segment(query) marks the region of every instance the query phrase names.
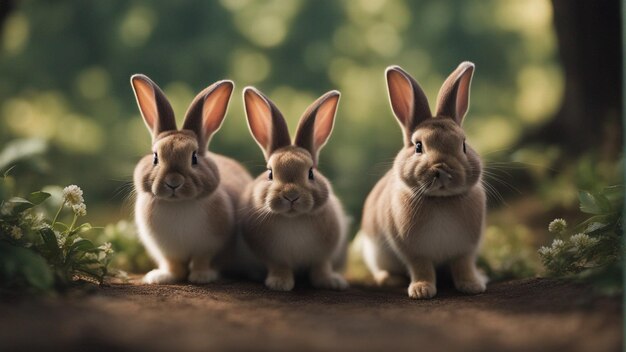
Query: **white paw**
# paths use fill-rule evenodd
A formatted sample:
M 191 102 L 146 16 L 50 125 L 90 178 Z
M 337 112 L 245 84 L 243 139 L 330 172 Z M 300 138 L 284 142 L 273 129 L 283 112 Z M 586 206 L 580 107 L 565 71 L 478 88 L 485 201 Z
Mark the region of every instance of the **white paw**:
M 180 281 L 181 278 L 168 271 L 160 269 L 154 269 L 146 274 L 141 281 L 146 284 L 169 284 L 174 283 Z
M 349 286 L 348 282 L 338 273 L 332 273 L 332 274 L 324 277 L 318 278 L 312 280 L 312 285 L 317 288 L 325 289 L 338 290 L 346 290 Z
M 377 284 L 377 285 L 385 287 L 392 287 L 405 286 L 408 282 L 408 278 L 404 276 L 399 275 L 391 274 L 387 271 L 381 271 L 374 274 L 374 278 Z
M 421 282 L 414 282 L 409 285 L 408 290 L 408 294 L 410 298 L 417 299 L 427 299 L 431 298 L 435 296 L 437 291 L 435 285 L 429 282 L 419 281 Z
M 294 286 L 294 278 L 291 276 L 281 277 L 283 276 L 268 276 L 265 281 L 265 286 L 272 290 L 283 291 L 291 291 Z
M 195 284 L 205 284 L 213 282 L 219 278 L 219 272 L 211 269 L 206 270 L 191 271 L 188 277 L 188 281 Z
M 477 294 L 485 292 L 486 288 L 485 280 L 478 279 L 471 281 L 463 281 L 455 282 L 455 285 L 458 291 L 469 294 Z

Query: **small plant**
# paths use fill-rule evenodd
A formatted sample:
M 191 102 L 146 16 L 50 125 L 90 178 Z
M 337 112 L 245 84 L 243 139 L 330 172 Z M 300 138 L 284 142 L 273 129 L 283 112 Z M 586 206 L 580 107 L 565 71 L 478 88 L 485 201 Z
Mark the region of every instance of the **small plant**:
M 622 186 L 607 187 L 603 191 L 593 193 L 585 191 L 579 193 L 580 208 L 583 213 L 591 215 L 588 219 L 576 226 L 572 230 L 568 230 L 567 222 L 563 219 L 556 219 L 549 224 L 548 230 L 556 236 L 551 245 L 542 247 L 538 251 L 544 266 L 550 275 L 558 277 L 573 277 L 592 281 L 606 291 L 615 292 L 620 290 L 622 277 L 621 268 L 624 251 L 622 244 L 622 216 L 624 195 Z
M 486 272 L 491 281 L 497 281 L 515 278 L 522 278 L 534 276 L 538 271 L 540 264 L 533 246 L 532 245 L 533 238 L 531 230 L 522 225 L 509 226 L 497 225 L 491 225 L 486 228 L 483 245 L 479 259 L 479 264 Z
M 78 218 L 85 216 L 87 211 L 82 190 L 76 185 L 65 187 L 61 204 L 53 220 L 48 219 L 44 212 L 36 211 L 36 207 L 44 202 L 50 197 L 49 193 L 39 191 L 32 193 L 25 198 L 10 196 L 14 180 L 5 173 L 0 186 L 0 282 L 0 289 L 22 289 L 40 291 L 59 289 L 86 282 L 101 284 L 109 272 L 108 267 L 113 251 L 109 242 L 99 246 L 80 236 L 93 228 L 87 223 L 77 225 Z M 72 222 L 68 225 L 58 220 L 64 210 L 69 208 L 72 212 Z
M 121 220 L 116 223 L 108 224 L 99 234 L 96 238 L 99 242 L 110 242 L 116 254 L 112 260 L 111 266 L 119 270 L 137 273 L 147 272 L 154 268 L 154 263 L 148 255 L 143 245 L 139 240 L 135 224 L 126 220 Z

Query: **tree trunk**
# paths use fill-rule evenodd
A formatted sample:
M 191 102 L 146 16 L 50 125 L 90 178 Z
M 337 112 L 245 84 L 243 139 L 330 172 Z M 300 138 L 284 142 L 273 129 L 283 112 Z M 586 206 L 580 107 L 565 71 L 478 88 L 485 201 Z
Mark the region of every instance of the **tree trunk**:
M 621 115 L 622 109 L 622 59 L 621 12 L 619 0 L 552 0 L 554 15 L 554 22 L 558 43 L 559 54 L 565 75 L 565 88 L 562 106 L 554 118 L 546 125 L 532 132 L 522 139 L 522 144 L 536 143 L 549 144 L 557 144 L 563 147 L 566 155 L 575 156 L 592 149 L 599 150 L 605 157 L 616 158 L 621 151 L 622 139 Z

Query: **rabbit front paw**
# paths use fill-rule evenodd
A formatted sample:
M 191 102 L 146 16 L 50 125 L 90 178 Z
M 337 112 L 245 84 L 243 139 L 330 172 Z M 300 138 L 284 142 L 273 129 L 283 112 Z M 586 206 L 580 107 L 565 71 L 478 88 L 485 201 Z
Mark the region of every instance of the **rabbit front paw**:
M 312 281 L 312 285 L 317 288 L 325 289 L 338 290 L 346 290 L 349 286 L 348 282 L 338 273 L 332 273 L 326 276 L 314 278 Z
M 476 279 L 471 281 L 461 281 L 454 283 L 458 291 L 468 294 L 477 294 L 485 292 L 486 288 L 485 280 Z
M 432 283 L 424 281 L 417 281 L 419 282 L 414 282 L 409 285 L 408 292 L 409 297 L 415 299 L 427 299 L 431 298 L 435 296 L 437 291 L 435 285 Z
M 294 286 L 294 280 L 293 276 L 281 276 L 271 275 L 266 278 L 265 283 L 266 287 L 272 290 L 281 291 L 291 291 Z
M 219 278 L 219 274 L 216 270 L 210 269 L 200 270 L 194 271 L 192 270 L 189 275 L 188 279 L 191 283 L 198 284 L 205 284 L 213 282 Z

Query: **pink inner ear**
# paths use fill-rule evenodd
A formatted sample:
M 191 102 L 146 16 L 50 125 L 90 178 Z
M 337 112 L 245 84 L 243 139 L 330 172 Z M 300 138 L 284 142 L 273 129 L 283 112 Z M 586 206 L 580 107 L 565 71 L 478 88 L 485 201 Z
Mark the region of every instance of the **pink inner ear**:
M 325 144 L 331 133 L 333 128 L 334 122 L 339 96 L 337 95 L 329 98 L 319 107 L 315 121 L 314 134 L 314 144 L 316 149 L 318 149 Z
M 206 136 L 210 136 L 214 132 L 219 129 L 224 119 L 226 113 L 232 90 L 232 85 L 228 84 L 222 84 L 207 96 L 203 105 L 203 129 Z
M 143 117 L 149 129 L 153 129 L 158 116 L 156 100 L 154 89 L 150 83 L 140 78 L 134 78 L 132 82 L 138 104 Z
M 401 73 L 393 69 L 388 72 L 388 86 L 390 99 L 393 111 L 402 124 L 405 125 L 410 117 L 411 119 L 413 101 L 414 103 L 413 90 L 411 84 L 407 78 Z
M 271 116 L 271 110 L 266 101 L 252 90 L 246 90 L 244 96 L 246 112 L 250 129 L 258 144 L 264 149 L 268 147 L 269 143 L 270 120 Z
M 470 93 L 470 86 L 473 72 L 473 68 L 472 68 L 463 73 L 460 79 L 456 99 L 456 117 L 460 124 L 466 114 L 469 107 Z

